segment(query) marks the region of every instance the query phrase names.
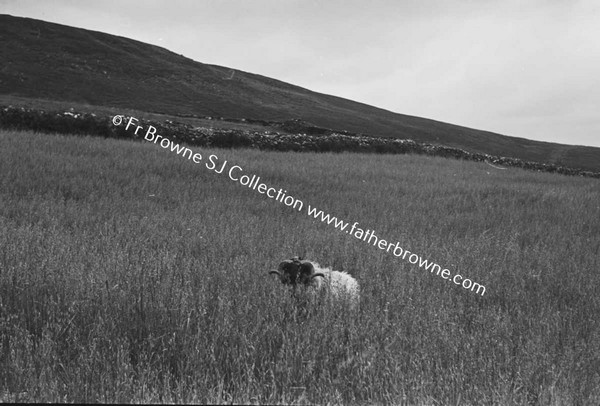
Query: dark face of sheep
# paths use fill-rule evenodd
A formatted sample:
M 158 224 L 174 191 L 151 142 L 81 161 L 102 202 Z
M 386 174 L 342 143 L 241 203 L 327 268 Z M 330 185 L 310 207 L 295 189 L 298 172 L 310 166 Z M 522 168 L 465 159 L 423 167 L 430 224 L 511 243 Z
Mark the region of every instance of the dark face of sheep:
M 283 284 L 289 285 L 295 287 L 299 285 L 309 286 L 312 282 L 313 278 L 318 277 L 323 277 L 323 273 L 315 273 L 313 264 L 308 261 L 303 261 L 297 257 L 295 257 L 290 260 L 286 260 L 280 263 L 277 271 L 274 270 L 269 272 L 269 274 L 277 274 Z

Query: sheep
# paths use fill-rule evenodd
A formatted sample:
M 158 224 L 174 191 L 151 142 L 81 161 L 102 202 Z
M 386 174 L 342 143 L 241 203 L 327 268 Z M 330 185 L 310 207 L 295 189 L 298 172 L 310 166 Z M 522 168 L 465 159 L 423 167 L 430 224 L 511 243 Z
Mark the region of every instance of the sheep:
M 294 257 L 289 260 L 285 260 L 279 264 L 278 270 L 273 270 L 268 273 L 278 275 L 283 284 L 291 286 L 295 294 L 297 286 L 306 288 L 310 292 L 318 293 L 325 292 L 323 294 L 337 300 L 347 300 L 351 308 L 355 308 L 358 304 L 360 299 L 359 284 L 352 276 L 345 272 L 335 271 L 328 268 L 324 268 L 314 261 L 306 260 L 298 257 Z

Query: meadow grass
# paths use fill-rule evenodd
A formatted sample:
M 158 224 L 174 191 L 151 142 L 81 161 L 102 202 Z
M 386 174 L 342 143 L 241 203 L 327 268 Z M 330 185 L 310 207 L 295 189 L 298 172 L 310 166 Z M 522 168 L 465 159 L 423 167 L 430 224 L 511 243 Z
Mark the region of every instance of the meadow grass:
M 360 226 L 486 286 L 484 297 L 470 292 L 321 222 L 152 144 L 120 140 L 1 131 L 0 142 L 0 401 L 345 404 L 600 404 L 600 265 L 600 181 L 518 170 L 498 170 L 486 164 L 412 155 L 282 153 L 251 150 L 202 150 L 203 156 L 213 153 L 261 177 L 262 181 L 325 211 Z M 319 307 L 307 314 L 295 311 L 289 292 L 267 271 L 296 254 L 351 273 L 361 284 L 361 307 L 355 314 L 333 304 Z

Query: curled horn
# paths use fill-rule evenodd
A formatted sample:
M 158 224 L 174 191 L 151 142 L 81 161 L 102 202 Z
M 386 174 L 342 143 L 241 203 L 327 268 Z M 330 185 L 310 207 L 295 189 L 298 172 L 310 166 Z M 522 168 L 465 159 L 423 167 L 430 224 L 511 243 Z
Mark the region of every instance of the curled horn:
M 283 272 L 283 267 L 287 264 L 293 262 L 289 260 L 284 260 L 286 261 L 281 262 L 278 267 L 278 270 L 272 270 L 268 273 L 271 274 L 277 274 L 281 279 L 283 276 L 281 272 L 282 270 Z
M 315 273 L 315 274 L 311 276 L 311 280 L 312 279 L 316 277 L 320 277 L 319 276 L 324 278 L 325 277 L 323 273 Z

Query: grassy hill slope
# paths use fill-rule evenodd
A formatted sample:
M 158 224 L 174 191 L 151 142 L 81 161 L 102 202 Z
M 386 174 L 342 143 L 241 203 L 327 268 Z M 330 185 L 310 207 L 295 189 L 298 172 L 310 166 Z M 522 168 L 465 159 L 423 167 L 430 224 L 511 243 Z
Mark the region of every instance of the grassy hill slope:
M 300 118 L 319 126 L 387 137 L 410 138 L 416 141 L 442 144 L 475 152 L 514 157 L 526 160 L 552 163 L 595 171 L 600 170 L 600 148 L 570 146 L 526 140 L 391 112 L 338 97 L 322 94 L 266 77 L 224 67 L 200 63 L 162 48 L 118 36 L 31 19 L 0 15 L 0 59 L 5 62 L 0 70 L 0 95 L 64 101 L 127 108 L 178 115 L 185 114 L 278 120 Z

